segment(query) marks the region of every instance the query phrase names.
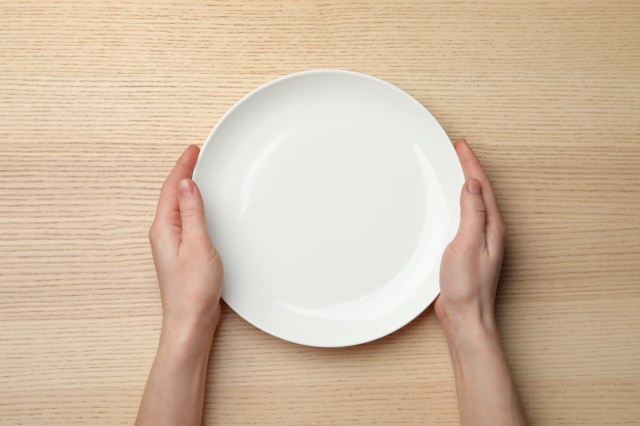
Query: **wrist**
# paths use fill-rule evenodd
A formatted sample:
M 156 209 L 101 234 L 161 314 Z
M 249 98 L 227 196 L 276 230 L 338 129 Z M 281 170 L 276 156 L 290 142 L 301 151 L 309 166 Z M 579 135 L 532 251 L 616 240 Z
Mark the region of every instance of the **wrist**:
M 183 360 L 187 362 L 194 362 L 203 359 L 207 359 L 211 350 L 215 327 L 213 326 L 195 323 L 174 322 L 165 320 L 162 327 L 159 345 L 159 351 L 161 351 L 170 357 L 177 360 Z
M 486 354 L 503 351 L 498 330 L 494 319 L 492 318 L 483 321 L 479 320 L 473 321 L 460 322 L 453 326 L 443 327 L 451 355 L 454 360 L 464 358 L 468 355 L 473 358 L 478 358 L 482 353 Z
M 493 307 L 474 306 L 458 307 L 454 309 L 449 308 L 442 305 L 436 307 L 436 314 L 444 332 L 448 340 L 455 339 L 461 337 L 466 338 L 483 333 L 497 333 L 497 327 Z

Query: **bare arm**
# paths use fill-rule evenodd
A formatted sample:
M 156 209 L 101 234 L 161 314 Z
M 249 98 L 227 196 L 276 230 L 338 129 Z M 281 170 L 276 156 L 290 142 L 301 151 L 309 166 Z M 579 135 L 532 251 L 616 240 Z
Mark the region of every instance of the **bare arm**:
M 209 239 L 205 223 L 202 199 L 195 183 L 190 179 L 199 151 L 196 146 L 191 146 L 181 156 L 165 182 L 159 199 L 157 213 L 149 234 L 163 305 L 163 322 L 159 346 L 144 392 L 136 421 L 136 425 L 197 425 L 201 424 L 208 360 L 215 330 L 220 318 L 219 300 L 222 282 L 222 264 Z
M 443 255 L 440 280 L 441 294 L 435 304 L 435 311 L 446 335 L 454 372 L 461 421 L 462 425 L 526 425 L 526 419 L 510 373 L 497 329 L 494 312 L 494 300 L 503 257 L 506 229 L 502 221 L 491 186 L 478 160 L 466 141 L 460 139 L 455 146 L 464 170 L 466 181 L 461 194 L 461 222 L 458 233 Z

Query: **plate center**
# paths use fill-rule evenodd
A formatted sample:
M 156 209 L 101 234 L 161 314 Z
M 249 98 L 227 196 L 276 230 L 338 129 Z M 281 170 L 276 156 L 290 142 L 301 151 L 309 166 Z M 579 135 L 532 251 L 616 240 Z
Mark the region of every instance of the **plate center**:
M 428 207 L 423 176 L 411 140 L 382 126 L 360 123 L 321 123 L 317 121 L 272 138 L 255 157 L 242 188 L 241 224 L 246 241 L 250 241 L 255 259 L 260 259 L 260 253 L 267 254 L 259 266 L 262 283 L 277 301 L 305 309 L 321 309 L 363 298 L 373 294 L 392 280 L 414 254 L 418 247 L 425 218 L 425 211 Z

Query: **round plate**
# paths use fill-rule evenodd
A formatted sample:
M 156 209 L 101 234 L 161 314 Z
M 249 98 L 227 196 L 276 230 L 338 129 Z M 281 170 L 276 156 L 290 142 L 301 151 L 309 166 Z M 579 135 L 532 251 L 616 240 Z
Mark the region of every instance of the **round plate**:
M 359 344 L 385 336 L 411 321 L 433 301 L 439 293 L 439 266 L 443 249 L 454 236 L 459 223 L 459 195 L 463 182 L 462 169 L 449 139 L 434 117 L 410 95 L 393 85 L 364 74 L 335 70 L 314 70 L 289 75 L 270 82 L 243 98 L 221 118 L 202 148 L 194 176 L 204 198 L 208 230 L 222 258 L 225 270 L 223 299 L 238 314 L 257 327 L 284 340 L 311 346 L 334 347 Z

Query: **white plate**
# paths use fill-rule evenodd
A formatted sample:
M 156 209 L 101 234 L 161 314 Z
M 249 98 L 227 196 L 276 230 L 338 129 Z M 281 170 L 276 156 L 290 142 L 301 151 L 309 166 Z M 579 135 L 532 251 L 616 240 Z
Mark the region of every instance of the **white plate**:
M 223 299 L 235 312 L 257 327 L 284 340 L 312 346 L 333 347 L 359 344 L 385 336 L 411 321 L 433 301 L 439 293 L 439 267 L 442 251 L 455 234 L 459 223 L 459 195 L 463 182 L 461 167 L 449 139 L 434 117 L 412 97 L 393 85 L 364 74 L 335 70 L 314 70 L 285 76 L 266 84 L 243 98 L 221 118 L 204 145 L 193 177 L 203 194 L 209 232 L 221 255 L 225 270 Z

